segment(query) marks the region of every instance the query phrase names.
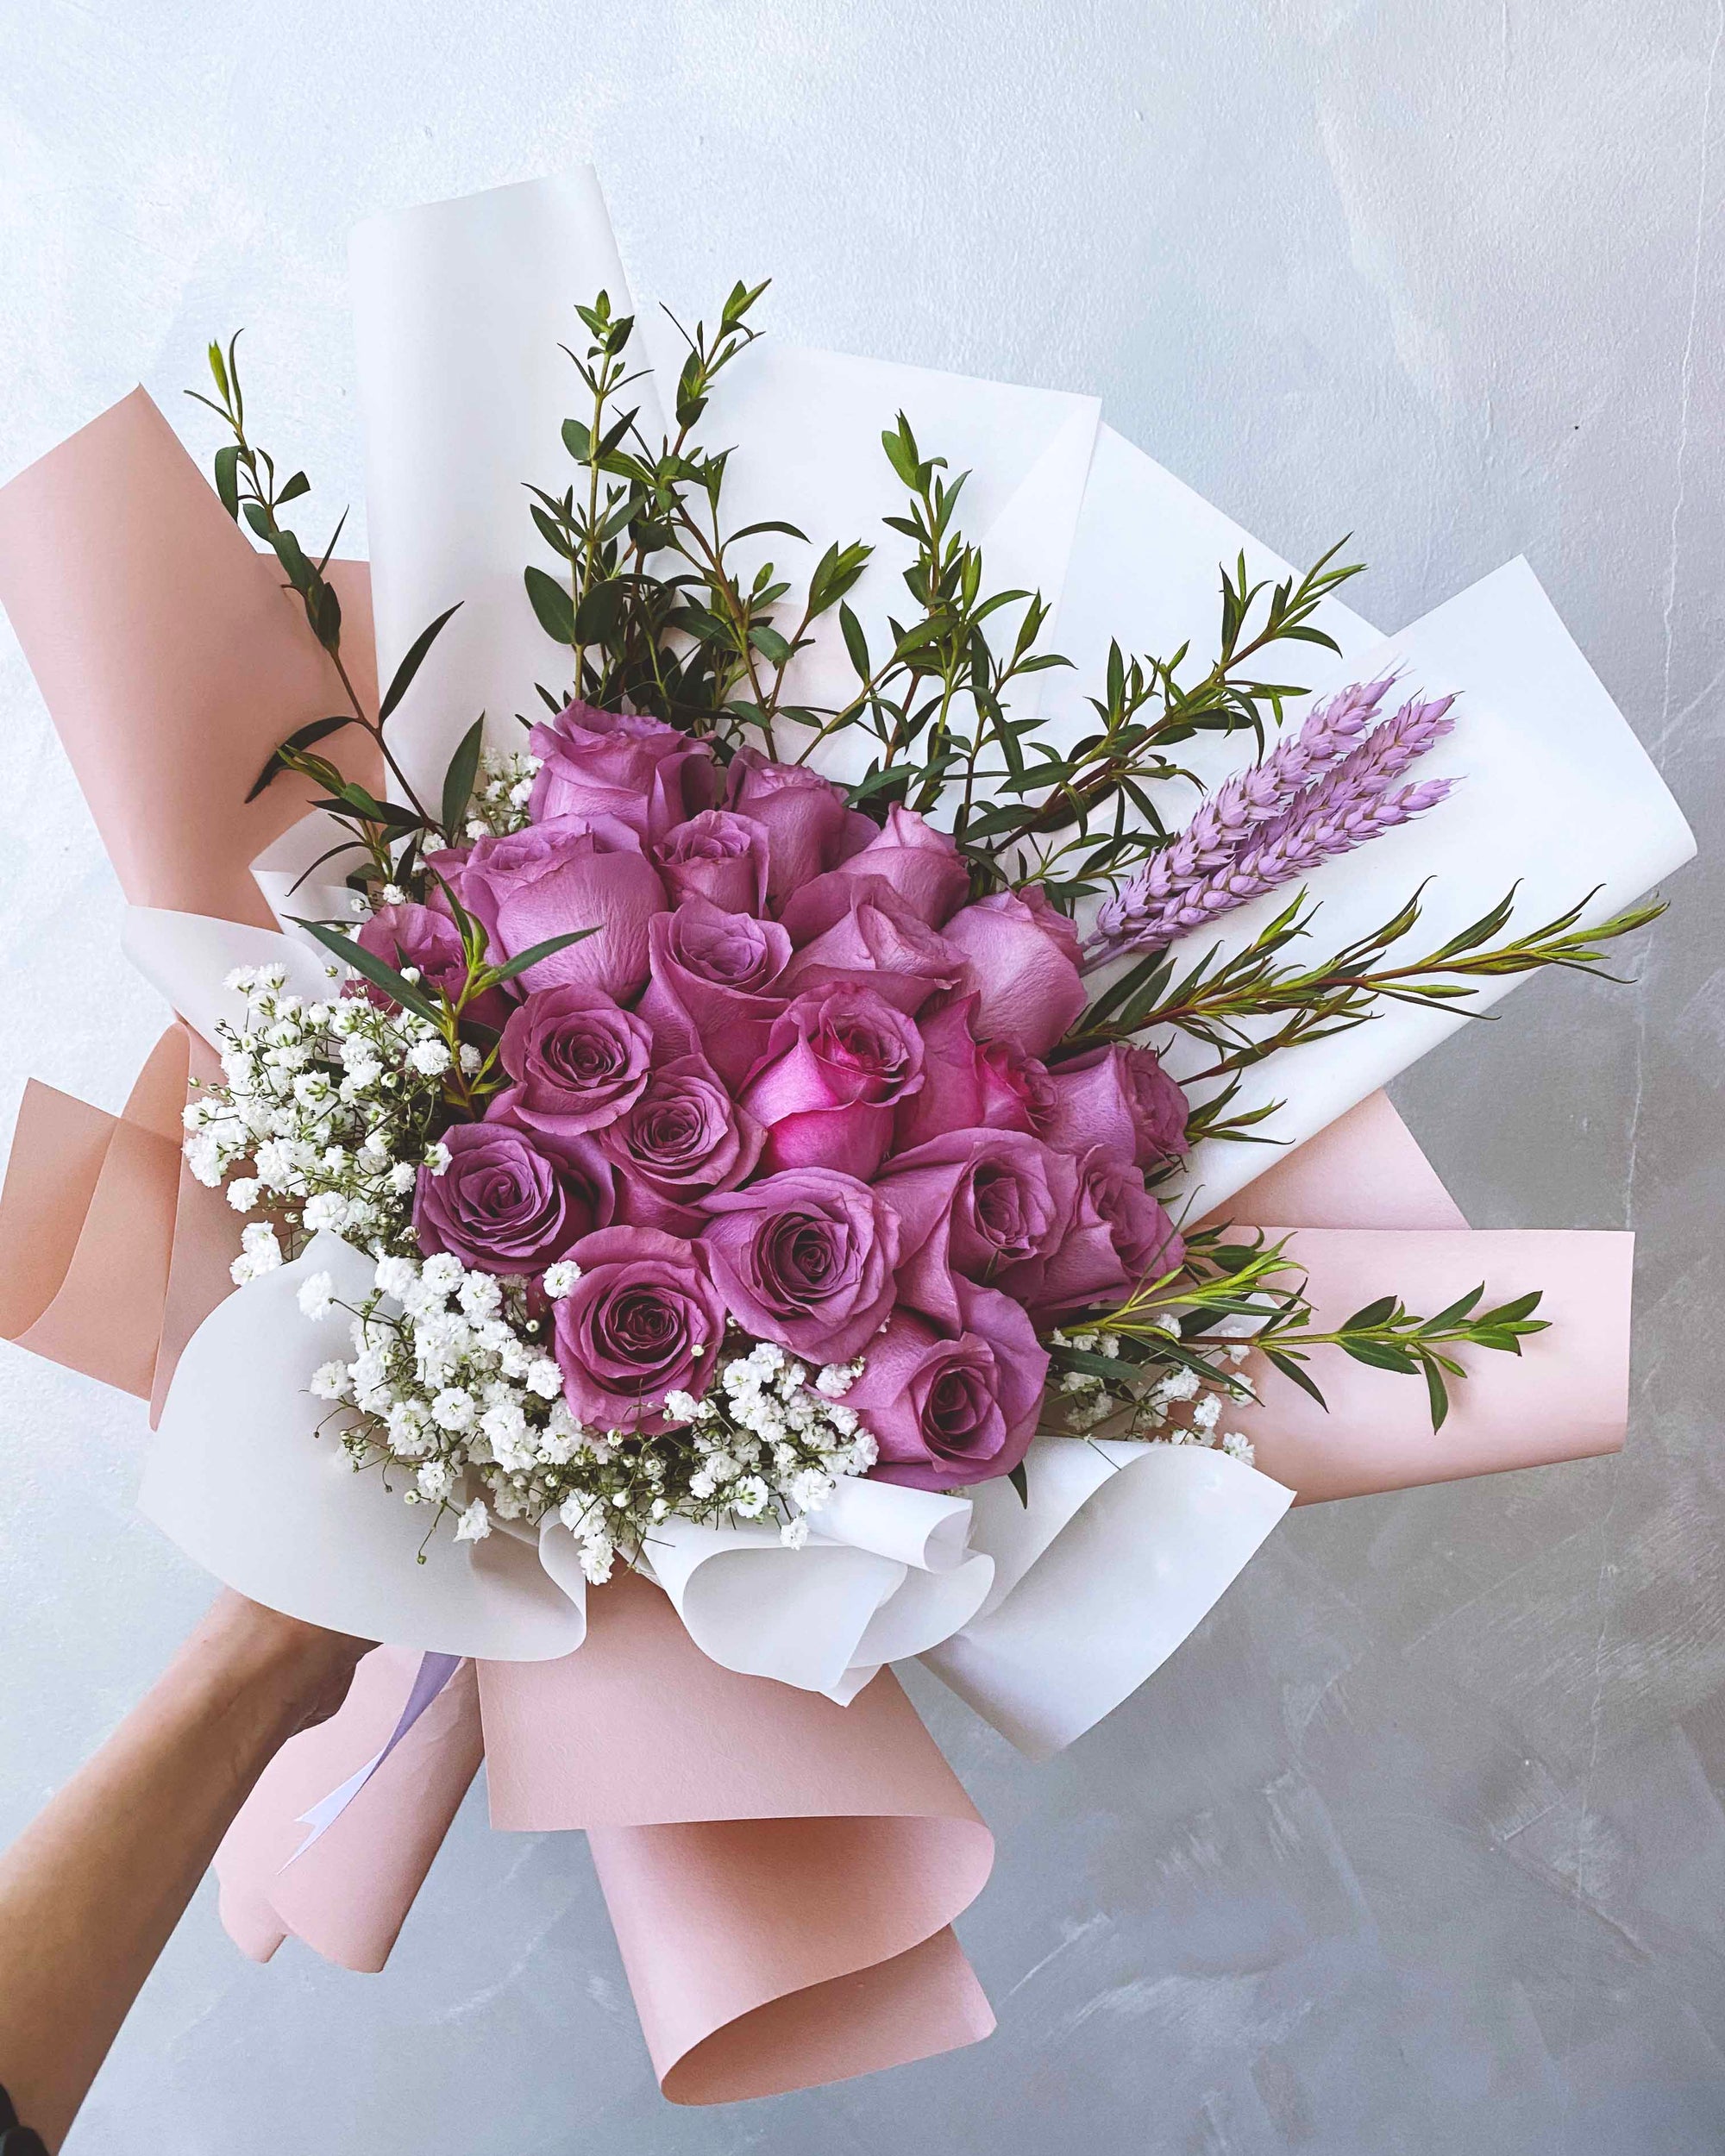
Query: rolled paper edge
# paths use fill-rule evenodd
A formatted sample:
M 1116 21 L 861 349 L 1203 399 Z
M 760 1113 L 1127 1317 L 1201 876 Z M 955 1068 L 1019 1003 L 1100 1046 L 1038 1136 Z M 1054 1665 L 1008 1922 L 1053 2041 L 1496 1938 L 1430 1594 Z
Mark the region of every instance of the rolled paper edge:
M 985 1996 L 950 1932 L 950 1921 L 979 1893 L 992 1864 L 992 1836 L 970 1821 L 859 1818 L 737 1821 L 593 1830 L 589 1841 L 656 2073 L 668 2100 L 708 2105 L 769 2095 L 864 2074 L 981 2040 L 994 2025 Z
M 680 2105 L 707 2105 L 792 2091 L 913 2062 L 986 2040 L 996 2028 L 994 2010 L 950 1926 L 888 1961 L 771 2002 L 686 2053 L 661 2078 L 662 2094 Z
M 341 1814 L 309 1847 L 302 1815 L 382 1750 L 395 1728 L 420 1666 L 418 1653 L 387 1647 L 374 1650 L 361 1661 L 343 1707 L 329 1720 L 290 1739 L 265 1771 L 224 1837 L 215 1858 L 223 1927 L 250 1959 L 267 1961 L 287 1936 L 297 1936 L 326 1959 L 357 1972 L 380 1972 L 480 1765 L 483 1746 L 474 1665 L 463 1664 Z
M 1424 1385 L 1407 1376 L 1366 1368 L 1336 1352 L 1311 1366 L 1327 1401 L 1327 1411 L 1255 1355 L 1245 1368 L 1259 1401 L 1231 1411 L 1230 1420 L 1252 1440 L 1260 1469 L 1296 1489 L 1301 1505 L 1601 1456 L 1621 1450 L 1628 1426 L 1633 1235 L 1614 1231 L 1298 1230 L 1291 1231 L 1293 1256 L 1305 1266 L 1317 1324 L 1333 1326 L 1372 1297 L 1393 1291 L 1412 1307 L 1434 1311 L 1483 1281 L 1489 1302 L 1540 1288 L 1550 1330 L 1524 1341 L 1520 1356 L 1485 1350 L 1460 1351 L 1468 1376 L 1450 1382 L 1450 1410 L 1440 1431 L 1432 1431 Z

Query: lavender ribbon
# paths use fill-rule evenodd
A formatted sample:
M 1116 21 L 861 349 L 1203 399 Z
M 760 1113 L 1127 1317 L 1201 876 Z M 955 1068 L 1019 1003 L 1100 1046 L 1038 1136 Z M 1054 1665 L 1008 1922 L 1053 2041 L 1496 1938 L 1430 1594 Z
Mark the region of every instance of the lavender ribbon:
M 406 1701 L 386 1745 L 368 1761 L 296 1820 L 310 1831 L 281 1869 L 285 1870 L 309 1850 L 336 1821 L 452 1680 L 464 1658 L 426 1651 L 422 1658 Z

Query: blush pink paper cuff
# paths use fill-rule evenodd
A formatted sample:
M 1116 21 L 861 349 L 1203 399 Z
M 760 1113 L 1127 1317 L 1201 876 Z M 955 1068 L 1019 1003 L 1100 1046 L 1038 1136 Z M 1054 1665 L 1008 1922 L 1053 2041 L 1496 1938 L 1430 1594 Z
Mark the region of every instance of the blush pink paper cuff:
M 366 1659 L 342 1713 L 284 1748 L 238 1817 L 218 1857 L 224 1922 L 247 1952 L 266 1959 L 289 1933 L 353 1969 L 380 1969 L 484 1753 L 498 1827 L 586 1830 L 657 2074 L 674 2101 L 722 2102 L 843 2078 L 977 2040 L 993 2018 L 950 1927 L 987 1880 L 993 1841 L 888 1671 L 843 1708 L 813 1693 L 726 1670 L 699 1652 L 661 1590 L 629 1574 L 593 1595 L 586 1645 L 558 1662 L 463 1664 L 404 1730 L 420 1658 L 385 1646 Z M 236 808 L 274 743 L 334 705 L 331 674 L 262 559 L 223 511 L 141 391 L 0 491 L 0 590 L 127 893 L 135 905 L 261 924 L 271 918 L 249 866 L 304 806 L 291 783 Z M 1329 1417 L 1270 1372 L 1249 1423 L 1261 1468 L 1308 1501 L 1588 1455 L 1622 1445 L 1627 1385 L 1628 1238 L 1605 1234 L 1472 1234 L 1384 1098 L 1376 1094 L 1270 1170 L 1226 1208 L 1233 1220 L 1291 1227 L 1320 1311 L 1343 1313 L 1389 1281 L 1407 1297 L 1445 1302 L 1484 1279 L 1495 1294 L 1540 1284 L 1552 1327 L 1515 1359 L 1483 1357 L 1434 1439 L 1417 1388 L 1352 1366 L 1326 1373 Z M 159 1046 L 118 1118 L 36 1086 L 27 1094 L 0 1202 L 0 1332 L 160 1405 L 179 1351 L 229 1290 L 238 1217 L 179 1168 L 178 1112 L 209 1046 L 179 1026 Z M 350 668 L 367 641 L 364 569 L 342 575 Z M 308 1846 L 304 1816 L 375 1759 L 375 1770 Z

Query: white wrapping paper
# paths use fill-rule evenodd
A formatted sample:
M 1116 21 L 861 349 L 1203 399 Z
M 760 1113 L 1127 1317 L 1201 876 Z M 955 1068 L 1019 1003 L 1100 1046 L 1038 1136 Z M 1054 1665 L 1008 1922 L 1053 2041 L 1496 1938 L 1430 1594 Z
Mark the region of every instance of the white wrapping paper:
M 386 685 L 415 636 L 448 606 L 461 603 L 392 724 L 392 743 L 418 792 L 435 806 L 449 753 L 481 710 L 494 742 L 520 746 L 514 714 L 540 715 L 535 681 L 560 685 L 555 651 L 536 624 L 522 580 L 528 561 L 557 568 L 530 524 L 528 481 L 560 492 L 572 470 L 560 429 L 589 401 L 562 345 L 584 352 L 588 335 L 573 310 L 605 290 L 618 315 L 631 310 L 628 287 L 595 174 L 587 169 L 382 216 L 361 226 L 352 238 L 351 260 L 379 680 Z M 650 437 L 660 426 L 650 379 L 630 391 Z

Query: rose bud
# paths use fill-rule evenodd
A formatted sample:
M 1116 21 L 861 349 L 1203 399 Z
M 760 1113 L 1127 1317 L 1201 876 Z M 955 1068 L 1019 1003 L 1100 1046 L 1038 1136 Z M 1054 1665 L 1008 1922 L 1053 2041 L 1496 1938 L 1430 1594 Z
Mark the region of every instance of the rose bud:
M 768 833 L 769 855 L 767 901 L 776 911 L 800 887 L 869 843 L 877 828 L 868 817 L 850 808 L 839 787 L 806 767 L 771 762 L 746 744 L 734 755 L 727 774 L 726 805 L 760 824 Z
M 972 1023 L 979 999 L 973 993 L 944 1003 L 919 1020 L 925 1051 L 925 1086 L 898 1110 L 894 1130 L 894 1149 L 904 1151 L 953 1131 L 991 1127 L 1041 1131 L 1040 1118 L 1053 1098 L 1047 1072 L 1038 1061 L 1020 1056 L 1008 1042 L 977 1042 Z
M 863 1372 L 844 1396 L 880 1447 L 872 1478 L 927 1490 L 957 1489 L 1008 1473 L 1021 1462 L 1036 1428 L 1049 1363 L 1024 1310 L 1004 1294 L 961 1282 L 962 1328 L 956 1338 L 945 1337 L 926 1320 L 900 1308 L 868 1351 Z
M 649 925 L 650 979 L 637 1008 L 651 1028 L 660 1058 L 703 1053 L 729 1087 L 737 1088 L 762 1053 L 772 1023 L 785 1008 L 786 998 L 767 991 L 775 984 L 790 954 L 789 938 L 777 924 L 724 912 L 703 898 L 690 898 L 671 914 L 657 916 Z
M 1058 1247 L 1072 1223 L 1077 1179 L 1074 1162 L 1029 1133 L 1008 1130 L 971 1129 L 950 1133 L 894 1159 L 875 1186 L 875 1193 L 899 1215 L 901 1255 L 898 1281 L 900 1300 L 950 1326 L 959 1322 L 957 1275 L 981 1282 L 1007 1276 L 1020 1280 Z
M 912 1022 L 869 987 L 841 987 L 812 990 L 794 1000 L 770 1027 L 764 1053 L 742 1097 L 742 1104 L 769 1132 L 762 1163 L 768 1172 L 791 1167 L 829 1166 L 866 1181 L 875 1174 L 890 1141 L 895 1106 L 922 1084 L 922 1043 Z
M 964 907 L 946 924 L 944 933 L 969 958 L 981 1000 L 973 1023 L 980 1038 L 1011 1040 L 1024 1055 L 1040 1057 L 1061 1040 L 1084 1008 L 1088 997 L 1076 962 L 1076 932 L 1045 901 L 1033 907 L 1019 893 L 1001 893 Z
M 1188 1102 L 1181 1087 L 1165 1072 L 1152 1050 L 1116 1043 L 1094 1050 L 1050 1069 L 1051 1101 L 1038 1126 L 1051 1142 L 1076 1154 L 1099 1145 L 1124 1154 L 1145 1169 L 1187 1151 Z
M 714 1280 L 736 1321 L 752 1336 L 775 1342 L 821 1363 L 850 1361 L 875 1335 L 893 1307 L 900 1233 L 895 1215 L 868 1186 L 849 1175 L 821 1168 L 802 1168 L 768 1176 L 737 1191 L 709 1198 L 701 1208 L 710 1220 L 704 1235 Z
M 440 1174 L 425 1166 L 419 1170 L 413 1213 L 415 1232 L 425 1253 L 448 1252 L 469 1268 L 499 1275 L 533 1275 L 561 1258 L 592 1225 L 593 1209 L 567 1187 L 558 1163 L 524 1131 L 500 1123 L 454 1125 L 443 1136 L 451 1158 Z
M 812 941 L 851 909 L 850 882 L 856 877 L 875 877 L 889 884 L 913 914 L 930 926 L 939 928 L 963 902 L 969 890 L 969 872 L 950 837 L 929 824 L 921 815 L 894 803 L 883 826 L 862 849 L 795 893 L 781 909 L 781 918 L 798 947 Z
M 634 1103 L 599 1134 L 599 1144 L 618 1170 L 620 1216 L 627 1222 L 656 1226 L 687 1235 L 699 1233 L 703 1219 L 690 1209 L 714 1192 L 731 1190 L 754 1169 L 765 1138 L 760 1125 L 734 1105 L 705 1057 L 689 1055 L 656 1069 Z
M 765 827 L 750 818 L 725 810 L 707 810 L 670 830 L 653 849 L 653 857 L 674 904 L 691 896 L 702 896 L 725 912 L 758 915 L 765 906 L 769 843 Z
M 669 724 L 647 715 L 611 713 L 575 700 L 549 722 L 540 722 L 530 732 L 530 748 L 542 761 L 530 799 L 530 813 L 536 824 L 568 815 L 614 817 L 632 828 L 644 846 L 715 803 L 719 780 L 708 747 Z
M 1029 1307 L 1038 1324 L 1050 1324 L 1074 1313 L 1119 1305 L 1144 1282 L 1174 1271 L 1183 1260 L 1184 1244 L 1161 1204 L 1145 1189 L 1143 1174 L 1126 1156 L 1097 1147 L 1078 1159 L 1076 1193 L 1071 1225 L 1058 1246 L 1038 1260 L 1002 1271 L 997 1282 L 1004 1292 Z
M 581 1422 L 599 1431 L 657 1432 L 668 1426 L 661 1410 L 666 1394 L 679 1389 L 699 1398 L 713 1381 L 726 1323 L 724 1304 L 708 1275 L 702 1245 L 648 1227 L 620 1225 L 582 1238 L 567 1254 L 581 1269 L 571 1292 L 555 1305 L 555 1350 L 569 1408 Z
M 847 984 L 869 987 L 910 1017 L 914 1017 L 932 995 L 967 987 L 969 975 L 969 959 L 938 932 L 922 923 L 882 879 L 856 879 L 852 909 L 794 956 L 779 985 L 787 995 L 819 986 Z

